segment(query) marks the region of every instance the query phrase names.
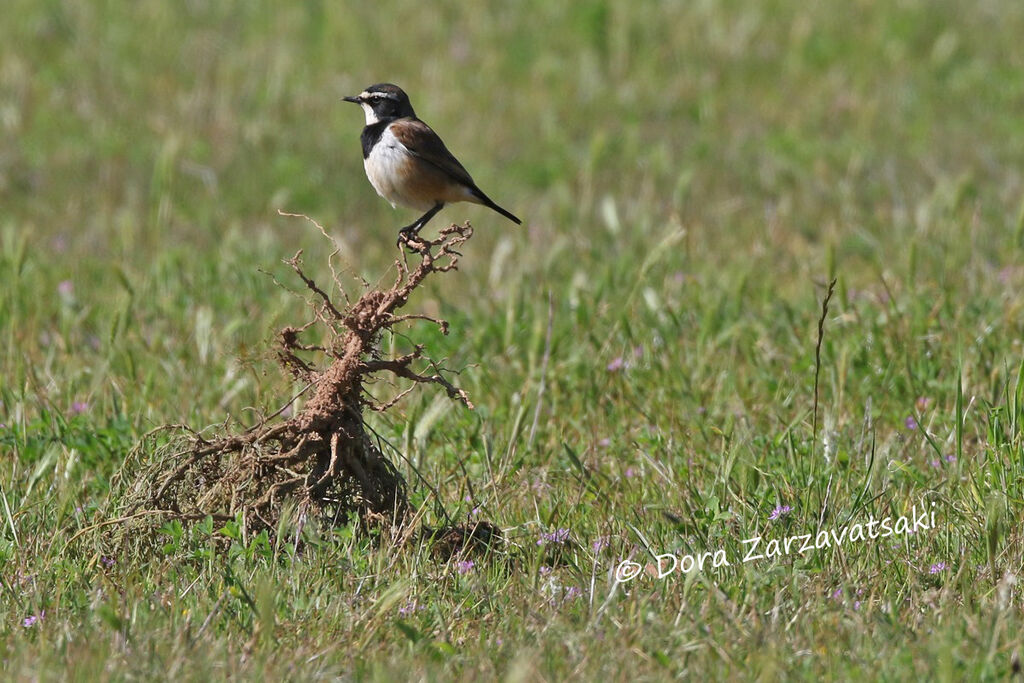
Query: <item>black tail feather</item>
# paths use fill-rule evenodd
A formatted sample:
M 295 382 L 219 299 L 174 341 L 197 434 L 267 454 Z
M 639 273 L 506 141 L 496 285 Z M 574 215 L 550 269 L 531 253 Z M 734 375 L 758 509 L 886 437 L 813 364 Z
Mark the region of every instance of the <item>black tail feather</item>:
M 512 213 L 498 205 L 479 189 L 474 187 L 473 192 L 481 202 L 482 204 L 495 211 L 517 224 L 522 224 L 522 221 Z

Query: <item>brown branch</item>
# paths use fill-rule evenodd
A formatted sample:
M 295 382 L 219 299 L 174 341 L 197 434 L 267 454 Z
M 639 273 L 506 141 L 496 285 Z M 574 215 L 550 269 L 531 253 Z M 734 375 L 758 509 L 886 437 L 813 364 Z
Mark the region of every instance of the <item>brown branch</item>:
M 425 314 L 402 314 L 404 315 L 393 316 L 389 323 L 389 327 L 396 324 L 410 320 L 421 320 L 431 322 L 439 327 L 443 335 L 447 335 L 449 331 L 449 324 L 448 320 L 438 319 Z
M 368 401 L 366 404 L 370 409 L 376 412 L 383 412 L 391 408 L 398 403 L 406 396 L 414 390 L 415 384 L 410 386 L 391 399 L 384 403 L 379 405 Z
M 445 389 L 449 397 L 462 403 L 471 410 L 475 408 L 465 391 L 456 387 L 440 374 L 430 375 L 424 375 L 411 370 L 408 365 L 401 362 L 406 357 L 400 359 L 371 361 L 364 364 L 368 372 L 387 370 L 400 377 L 419 383 L 431 383 L 440 385 Z
M 301 267 L 301 258 L 302 250 L 299 250 L 293 258 L 283 261 L 287 264 L 291 266 L 296 273 L 303 281 L 309 289 L 322 298 L 324 308 L 330 312 L 332 317 L 336 320 L 342 320 L 343 316 L 340 311 L 336 308 L 328 294 L 321 289 L 312 279 L 306 276 Z

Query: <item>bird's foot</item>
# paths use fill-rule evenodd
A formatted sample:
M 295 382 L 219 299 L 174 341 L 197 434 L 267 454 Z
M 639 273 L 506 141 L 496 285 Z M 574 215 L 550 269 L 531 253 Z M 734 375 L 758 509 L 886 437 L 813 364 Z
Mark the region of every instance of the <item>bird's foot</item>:
M 424 248 L 425 242 L 418 237 L 419 227 L 415 224 L 400 229 L 396 243 L 397 247 L 402 248 L 403 246 L 413 252 L 419 252 Z

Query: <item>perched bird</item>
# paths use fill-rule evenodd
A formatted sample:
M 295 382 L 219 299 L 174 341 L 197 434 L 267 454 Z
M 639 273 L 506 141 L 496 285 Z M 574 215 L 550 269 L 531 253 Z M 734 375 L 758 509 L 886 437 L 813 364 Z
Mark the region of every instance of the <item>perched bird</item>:
M 361 137 L 364 166 L 368 179 L 378 194 L 392 204 L 426 211 L 419 219 L 400 230 L 399 242 L 417 235 L 420 229 L 449 202 L 465 201 L 485 205 L 520 225 L 520 219 L 494 202 L 477 186 L 468 172 L 446 147 L 440 137 L 425 123 L 418 119 L 405 92 L 393 84 L 382 83 L 371 86 L 358 95 L 342 98 L 361 106 L 365 114 L 365 125 Z

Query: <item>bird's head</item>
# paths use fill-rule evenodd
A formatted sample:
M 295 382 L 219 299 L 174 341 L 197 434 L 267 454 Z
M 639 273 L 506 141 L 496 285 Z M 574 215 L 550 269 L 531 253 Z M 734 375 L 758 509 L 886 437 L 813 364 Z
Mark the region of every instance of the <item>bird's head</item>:
M 402 89 L 392 84 L 383 83 L 370 86 L 358 95 L 341 98 L 345 101 L 356 103 L 363 108 L 366 119 L 366 126 L 384 120 L 416 116 L 408 97 Z

